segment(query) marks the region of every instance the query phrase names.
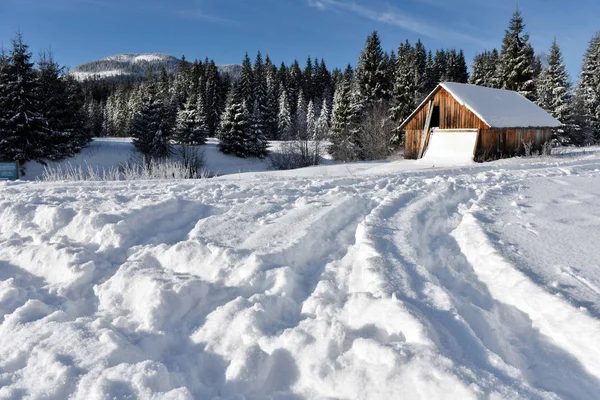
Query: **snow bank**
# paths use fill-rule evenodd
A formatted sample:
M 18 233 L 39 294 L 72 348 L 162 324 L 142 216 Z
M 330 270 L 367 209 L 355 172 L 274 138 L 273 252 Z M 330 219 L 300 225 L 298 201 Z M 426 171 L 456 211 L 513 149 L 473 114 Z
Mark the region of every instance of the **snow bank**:
M 552 285 L 535 278 L 535 267 L 503 256 L 501 250 L 523 251 L 539 246 L 535 238 L 510 244 L 496 238 L 512 235 L 509 227 L 493 224 L 503 218 L 495 198 L 517 198 L 513 212 L 531 212 L 547 200 L 545 188 L 553 188 L 554 200 L 565 205 L 570 200 L 597 202 L 598 192 L 587 187 L 600 187 L 600 157 L 590 152 L 561 157 L 508 161 L 461 169 L 417 169 L 413 162 L 364 163 L 279 172 L 237 174 L 199 181 L 67 182 L 2 182 L 0 186 L 0 398 L 298 399 L 329 398 L 387 399 L 474 398 L 595 399 L 600 391 L 599 342 L 599 297 L 586 296 L 590 311 L 582 310 L 573 297 L 557 296 Z M 588 291 L 586 284 L 594 285 L 598 266 L 588 265 L 572 285 Z M 572 265 L 590 263 L 592 249 L 572 252 Z M 538 213 L 538 228 L 551 225 L 549 215 Z M 562 217 L 575 220 L 580 214 L 565 206 Z M 546 246 L 560 247 L 562 238 L 545 237 Z M 598 241 L 598 229 L 586 231 L 592 244 Z M 569 190 L 558 191 L 559 181 L 569 183 Z

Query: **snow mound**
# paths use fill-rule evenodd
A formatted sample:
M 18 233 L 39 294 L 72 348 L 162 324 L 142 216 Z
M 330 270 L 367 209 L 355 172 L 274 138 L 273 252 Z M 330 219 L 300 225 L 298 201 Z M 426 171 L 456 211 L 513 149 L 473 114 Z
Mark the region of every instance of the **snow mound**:
M 600 304 L 596 245 L 600 237 L 600 222 L 594 207 L 600 200 L 600 159 L 596 150 L 532 160 L 514 159 L 462 169 L 415 169 L 415 163 L 367 163 L 280 172 L 256 172 L 196 181 L 70 182 L 0 182 L 0 398 L 280 399 L 351 398 L 367 399 L 498 398 L 556 399 L 561 398 L 595 399 L 600 391 Z M 586 232 L 585 241 L 566 239 L 554 228 L 563 221 L 575 233 Z M 542 249 L 550 253 L 572 246 L 567 259 L 526 256 Z M 560 217 L 543 212 L 554 203 L 561 204 Z
M 457 166 L 474 164 L 474 153 L 477 140 L 478 130 L 472 130 L 450 131 L 433 129 L 430 135 L 428 146 L 422 158 L 416 162 L 420 165 L 443 166 Z

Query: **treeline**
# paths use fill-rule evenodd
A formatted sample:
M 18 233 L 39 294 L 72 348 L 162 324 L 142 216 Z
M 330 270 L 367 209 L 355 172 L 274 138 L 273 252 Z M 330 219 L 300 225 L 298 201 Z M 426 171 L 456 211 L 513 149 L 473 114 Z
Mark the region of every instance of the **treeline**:
M 377 32 L 370 34 L 354 69 L 350 64 L 344 70 L 328 68 L 324 59 L 308 58 L 302 68 L 297 60 L 290 65 L 282 63 L 278 66 L 259 52 L 252 61 L 246 53 L 239 78 L 221 73 L 213 60 L 182 62 L 174 74 L 164 69 L 159 73 L 150 72 L 145 80 L 125 79 L 74 81 L 48 56 L 43 56 L 35 68 L 26 46 L 18 34 L 11 51 L 1 53 L 0 62 L 0 158 L 23 162 L 32 159 L 67 157 L 80 149 L 93 136 L 132 136 L 137 148 L 152 159 L 168 156 L 172 144 L 198 145 L 205 143 L 207 137 L 218 137 L 220 151 L 242 157 L 266 157 L 268 140 L 281 140 L 300 144 L 289 149 L 302 152 L 302 162 L 290 163 L 296 166 L 319 162 L 319 153 L 309 151 L 308 143 L 329 142 L 328 150 L 337 161 L 377 159 L 388 156 L 403 144 L 403 133 L 398 128 L 415 108 L 440 82 L 447 81 L 480 85 L 517 91 L 543 107 L 565 124 L 554 132 L 556 141 L 563 144 L 586 145 L 600 143 L 600 35 L 595 35 L 586 54 L 580 78 L 575 89 L 571 85 L 558 44 L 554 42 L 547 57 L 537 56 L 529 41 L 521 13 L 517 10 L 511 18 L 499 51 L 495 49 L 475 55 L 470 77 L 463 51 L 455 49 L 428 50 L 420 40 L 413 44 L 406 41 L 389 53 L 383 50 Z
M 60 159 L 74 155 L 91 140 L 91 131 L 86 125 L 86 114 L 84 110 L 85 98 L 81 87 L 77 81 L 64 74 L 64 70 L 53 60 L 52 55 L 47 53 L 42 55 L 35 69 L 27 45 L 23 43 L 22 36 L 18 34 L 12 41 L 12 49 L 0 52 L 0 161 L 16 161 L 22 164 L 28 160 Z
M 405 118 L 419 101 L 441 81 L 468 82 L 468 73 L 463 51 L 455 49 L 428 51 L 420 40 L 414 46 L 407 42 L 401 43 L 397 52 L 384 52 L 376 31 L 369 37 L 355 70 L 350 65 L 344 70 L 328 68 L 324 59 L 309 57 L 302 68 L 297 60 L 288 66 L 284 62 L 278 66 L 258 52 L 253 62 L 246 53 L 239 78 L 234 81 L 226 74 L 221 76 L 213 60 L 197 61 L 190 64 L 184 60 L 176 74 L 171 75 L 164 71 L 157 77 L 153 75 L 145 82 L 122 85 L 98 81 L 85 82 L 87 98 L 86 108 L 96 136 L 133 136 L 141 150 L 148 148 L 147 142 L 175 142 L 185 144 L 202 144 L 207 137 L 220 137 L 220 150 L 241 157 L 266 156 L 267 140 L 306 141 L 331 140 L 330 152 L 339 160 L 349 160 L 386 157 L 401 143 L 401 135 L 393 129 Z M 382 115 L 382 110 L 388 120 L 384 131 L 377 133 L 385 137 L 373 137 L 373 132 L 364 132 L 363 122 L 371 122 L 368 113 Z M 152 113 L 145 111 L 151 103 L 163 110 Z M 149 126 L 158 129 L 154 134 L 141 131 Z M 160 124 L 150 118 L 161 119 Z
M 525 26 L 521 13 L 518 9 L 514 14 L 505 35 L 500 52 L 496 49 L 475 55 L 469 82 L 473 84 L 517 91 L 539 105 L 563 123 L 563 127 L 554 130 L 554 141 L 564 145 L 574 144 L 580 146 L 600 143 L 600 34 L 594 35 L 586 52 L 580 77 L 575 88 L 571 85 L 560 47 L 555 39 L 545 59 L 535 53 L 529 41 L 529 35 L 524 32 Z

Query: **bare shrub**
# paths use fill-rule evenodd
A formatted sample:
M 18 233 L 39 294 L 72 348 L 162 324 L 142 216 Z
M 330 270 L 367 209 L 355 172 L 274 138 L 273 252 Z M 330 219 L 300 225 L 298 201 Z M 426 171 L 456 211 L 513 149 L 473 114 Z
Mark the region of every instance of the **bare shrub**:
M 278 151 L 271 152 L 268 157 L 273 169 L 286 170 L 318 165 L 320 163 L 322 151 L 321 140 L 310 140 L 304 139 L 302 140 L 290 140 L 282 142 Z
M 524 154 L 527 158 L 528 157 L 532 156 L 533 146 L 533 141 L 525 141 L 523 140 L 522 142 L 524 150 Z
M 359 158 L 365 160 L 374 160 L 387 158 L 394 152 L 394 148 L 391 143 L 394 136 L 394 125 L 389 116 L 388 107 L 385 103 L 379 103 L 374 105 L 364 112 L 357 134 L 357 140 L 360 145 Z

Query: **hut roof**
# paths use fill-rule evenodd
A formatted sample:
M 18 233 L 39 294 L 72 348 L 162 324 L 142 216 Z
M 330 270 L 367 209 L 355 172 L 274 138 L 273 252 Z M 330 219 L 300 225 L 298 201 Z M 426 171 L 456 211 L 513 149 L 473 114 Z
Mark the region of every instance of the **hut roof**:
M 554 118 L 546 111 L 517 92 L 459 83 L 446 82 L 440 84 L 423 102 L 402 125 L 406 125 L 409 120 L 442 88 L 451 94 L 457 102 L 466 107 L 491 128 L 524 128 L 528 127 L 545 128 L 562 126 L 561 122 Z

